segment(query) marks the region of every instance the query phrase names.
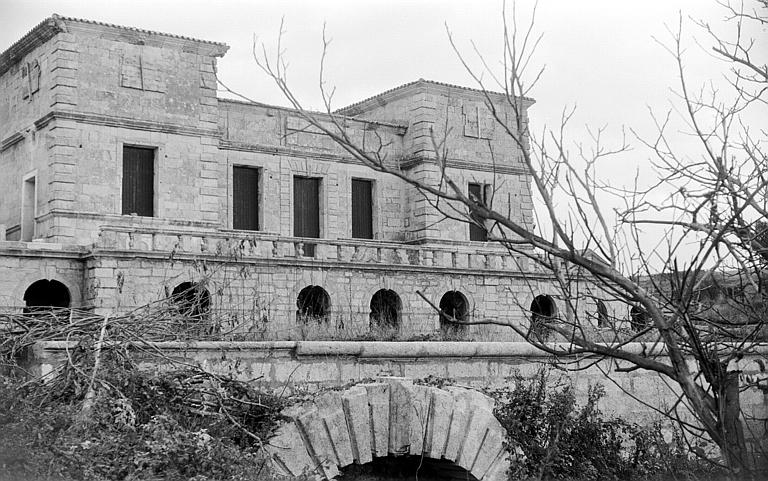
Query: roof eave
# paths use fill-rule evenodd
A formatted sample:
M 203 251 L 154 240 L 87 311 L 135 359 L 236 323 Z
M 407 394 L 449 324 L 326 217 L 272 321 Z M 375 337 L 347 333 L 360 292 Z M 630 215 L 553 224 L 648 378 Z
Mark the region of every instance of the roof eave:
M 55 17 L 50 17 L 45 19 L 37 25 L 21 38 L 0 54 L 0 75 L 4 75 L 10 68 L 21 60 L 26 55 L 55 36 L 63 30 L 61 25 L 57 22 Z

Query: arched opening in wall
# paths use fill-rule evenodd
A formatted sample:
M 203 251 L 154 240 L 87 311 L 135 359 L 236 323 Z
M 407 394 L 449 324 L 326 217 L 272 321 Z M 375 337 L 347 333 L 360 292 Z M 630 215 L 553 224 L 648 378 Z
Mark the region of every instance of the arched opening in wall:
M 646 327 L 647 327 L 649 321 L 649 317 L 646 311 L 642 307 L 638 306 L 633 306 L 630 310 L 630 320 L 631 328 L 635 331 L 640 331 Z
M 353 464 L 341 469 L 341 475 L 336 479 L 340 481 L 388 481 L 392 480 L 423 481 L 439 481 L 446 480 L 477 481 L 477 478 L 468 471 L 453 462 L 443 459 L 435 459 L 421 456 L 408 455 L 404 456 L 387 456 L 374 458 L 372 462 L 360 465 Z
M 538 295 L 533 300 L 530 307 L 531 322 L 528 335 L 543 341 L 547 340 L 551 334 L 551 330 L 544 323 L 549 322 L 557 316 L 557 307 L 553 298 L 548 295 Z
M 440 326 L 442 334 L 449 338 L 462 337 L 466 332 L 468 326 L 460 324 L 468 321 L 469 317 L 468 301 L 462 293 L 454 290 L 446 292 L 441 299 L 439 306 L 441 311 L 440 318 Z
M 189 282 L 183 282 L 175 287 L 172 292 L 171 300 L 177 313 L 186 319 L 197 321 L 209 320 L 211 300 L 209 291 L 204 287 L 197 283 Z
M 370 303 L 370 327 L 372 331 L 379 330 L 399 330 L 402 305 L 401 299 L 395 291 L 386 289 L 381 289 L 372 296 Z
M 603 301 L 598 299 L 596 302 L 598 327 L 603 328 L 611 327 L 610 320 L 609 320 L 607 307 Z
M 24 313 L 55 313 L 69 314 L 66 310 L 70 307 L 71 299 L 70 293 L 67 287 L 62 283 L 56 280 L 41 279 L 31 284 L 26 290 L 23 298 L 25 302 Z
M 320 322 L 328 322 L 330 315 L 330 297 L 326 291 L 320 286 L 308 286 L 301 290 L 297 298 L 297 321 L 303 323 L 307 323 L 311 321 Z

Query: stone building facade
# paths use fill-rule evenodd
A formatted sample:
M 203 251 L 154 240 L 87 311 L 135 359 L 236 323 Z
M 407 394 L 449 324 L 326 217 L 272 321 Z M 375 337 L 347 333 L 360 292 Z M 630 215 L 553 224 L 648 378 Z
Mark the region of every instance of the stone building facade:
M 270 105 L 246 103 L 217 97 L 216 63 L 229 49 L 225 44 L 53 15 L 0 55 L 0 227 L 0 303 L 8 309 L 51 304 L 105 313 L 128 310 L 192 288 L 199 306 L 225 330 L 248 335 L 247 339 L 388 338 L 455 337 L 478 340 L 515 340 L 512 329 L 488 325 L 449 330 L 426 300 L 466 320 L 495 319 L 521 323 L 537 295 L 554 295 L 550 278 L 531 263 L 483 240 L 483 229 L 458 220 L 444 219 L 414 187 L 396 176 L 374 172 L 308 125 L 296 111 Z M 349 136 L 382 155 L 389 165 L 422 182 L 437 183 L 440 175 L 430 135 L 446 139 L 448 147 L 447 173 L 457 182 L 525 225 L 534 222 L 530 178 L 521 160 L 521 149 L 493 123 L 481 91 L 419 79 L 337 111 Z M 490 94 L 502 115 L 515 116 L 501 95 Z M 524 98 L 525 112 L 534 102 Z

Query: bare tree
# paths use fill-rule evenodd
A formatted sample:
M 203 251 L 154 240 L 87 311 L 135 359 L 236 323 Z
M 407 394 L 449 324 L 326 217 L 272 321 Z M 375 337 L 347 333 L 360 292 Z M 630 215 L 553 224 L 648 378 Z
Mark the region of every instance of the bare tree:
M 698 140 L 699 151 L 684 154 L 674 149 L 669 124 L 674 112 L 654 117 L 658 131 L 653 139 L 636 138 L 650 149 L 657 178 L 650 187 L 615 188 L 599 176 L 599 162 L 628 148 L 626 141 L 614 149 L 603 145 L 603 130 L 591 131 L 592 145 L 569 149 L 565 140 L 572 111 L 565 111 L 560 126 L 532 135 L 525 119 L 526 98 L 543 71 L 529 72 L 540 37 L 534 33 L 535 10 L 525 28 L 518 28 L 514 8 L 504 11 L 504 53 L 500 62 L 488 62 L 476 48 L 472 51 L 481 68 L 473 69 L 448 30 L 449 43 L 485 97 L 485 103 L 499 131 L 518 146 L 540 204 L 536 221 L 540 229 L 495 209 L 491 200 L 474 197 L 450 177 L 447 167 L 450 148 L 443 133 L 433 135 L 433 159 L 440 171 L 438 182 L 417 181 L 380 149 L 372 150 L 348 133 L 347 118 L 332 109 L 333 92 L 324 81 L 324 63 L 329 43 L 324 33 L 319 85 L 325 112 L 313 112 L 303 107 L 288 85 L 281 32 L 274 55 L 254 44 L 254 58 L 263 71 L 272 78 L 301 117 L 369 168 L 396 176 L 418 189 L 442 215 L 484 225 L 494 240 L 516 255 L 531 258 L 550 273 L 568 307 L 565 315 L 529 313 L 530 326 L 488 320 L 508 326 L 536 347 L 553 355 L 613 360 L 617 370 L 645 369 L 662 375 L 680 394 L 677 403 L 662 412 L 678 421 L 687 435 L 711 439 L 721 451 L 720 463 L 736 476 L 754 476 L 754 465 L 746 446 L 740 393 L 758 380 L 742 377 L 735 363 L 764 339 L 766 288 L 764 270 L 768 250 L 768 159 L 765 152 L 766 130 L 747 121 L 757 111 L 765 120 L 768 73 L 763 59 L 754 59 L 756 40 L 745 34 L 750 24 L 767 25 L 768 1 L 760 0 L 752 7 L 722 3 L 735 36 L 725 38 L 704 22 L 697 25 L 710 35 L 711 54 L 725 62 L 727 86 L 692 91 L 684 67 L 682 15 L 666 47 L 680 69 L 676 100 L 691 134 Z M 630 323 L 608 319 L 606 309 L 598 307 L 596 316 L 580 314 L 579 304 L 591 299 L 616 301 L 632 307 Z M 602 208 L 604 196 L 622 197 L 627 205 L 616 219 Z M 568 343 L 548 343 L 547 332 L 554 332 Z M 650 226 L 660 235 L 650 243 L 644 235 Z M 633 341 L 645 341 L 641 351 Z

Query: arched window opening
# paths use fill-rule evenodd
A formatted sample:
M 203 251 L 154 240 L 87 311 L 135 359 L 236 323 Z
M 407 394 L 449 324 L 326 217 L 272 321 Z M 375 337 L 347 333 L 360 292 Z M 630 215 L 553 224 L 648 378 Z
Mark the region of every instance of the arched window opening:
M 599 328 L 605 328 L 610 327 L 610 320 L 609 320 L 607 307 L 603 301 L 598 299 L 596 303 L 597 309 L 597 319 Z
M 633 306 L 630 310 L 630 322 L 632 330 L 636 331 L 640 331 L 646 327 L 647 327 L 649 321 L 649 317 L 646 311 L 642 307 L 638 306 Z
M 367 479 L 381 481 L 410 480 L 429 481 L 448 480 L 477 481 L 476 477 L 460 466 L 446 459 L 435 459 L 427 457 L 410 455 L 400 456 L 391 456 L 377 457 L 370 462 L 362 465 L 350 464 L 342 469 L 338 481 L 346 481 Z
M 306 323 L 310 321 L 325 322 L 329 321 L 330 309 L 330 298 L 327 292 L 321 286 L 308 286 L 301 290 L 297 298 L 297 320 Z
M 440 320 L 441 331 L 448 336 L 458 336 L 463 334 L 467 331 L 467 326 L 460 323 L 468 321 L 468 303 L 466 298 L 461 292 L 453 290 L 445 293 L 441 299 L 439 306 L 441 311 Z
M 372 296 L 370 303 L 370 325 L 371 329 L 398 329 L 400 325 L 400 319 L 402 307 L 402 303 L 400 298 L 394 290 L 381 289 Z
M 199 321 L 207 319 L 209 315 L 211 302 L 209 290 L 197 283 L 189 282 L 183 282 L 174 288 L 171 299 L 175 308 L 180 315 L 188 319 Z
M 533 300 L 530 307 L 531 321 L 529 332 L 529 336 L 533 336 L 539 340 L 544 341 L 548 339 L 552 331 L 544 323 L 549 322 L 557 316 L 557 308 L 554 299 L 548 295 L 538 295 Z
M 23 298 L 25 302 L 24 313 L 53 313 L 60 312 L 70 307 L 71 297 L 68 288 L 62 283 L 56 280 L 41 279 L 31 284 L 25 292 Z

